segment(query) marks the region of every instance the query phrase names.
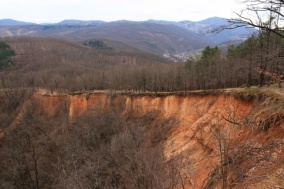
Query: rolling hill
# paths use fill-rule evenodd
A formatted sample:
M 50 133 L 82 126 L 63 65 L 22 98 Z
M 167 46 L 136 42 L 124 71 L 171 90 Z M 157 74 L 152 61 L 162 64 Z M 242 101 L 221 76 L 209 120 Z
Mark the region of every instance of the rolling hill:
M 100 25 L 96 27 L 92 27 L 77 31 L 72 33 L 64 34 L 63 35 L 58 33 L 56 35 L 61 37 L 66 38 L 71 40 L 80 41 L 88 39 L 104 39 L 116 41 L 126 44 L 141 50 L 153 53 L 160 54 L 168 53 L 172 54 L 180 52 L 184 52 L 202 48 L 208 45 L 213 45 L 213 43 L 209 40 L 196 33 L 187 31 L 185 29 L 178 27 L 174 25 L 156 24 L 157 23 L 139 22 L 119 21 L 117 22 L 113 22 Z
M 58 23 L 52 24 L 34 24 L 23 22 L 19 22 L 11 20 L 0 20 L 0 36 L 38 36 L 59 38 L 81 43 L 85 43 L 88 41 L 100 41 L 110 45 L 111 50 L 120 51 L 142 51 L 162 56 L 176 60 L 186 60 L 190 54 L 207 46 L 215 46 L 221 44 L 237 44 L 246 39 L 254 30 L 243 28 L 239 28 L 235 30 L 229 30 L 223 31 L 217 34 L 208 33 L 206 32 L 227 23 L 225 19 L 216 17 L 215 17 L 197 22 L 187 21 L 176 22 L 159 20 L 150 20 L 141 22 L 127 21 L 123 20 L 121 21 L 107 22 L 96 20 L 87 21 L 79 20 L 64 20 Z
M 114 51 L 95 49 L 78 43 L 60 39 L 41 37 L 14 37 L 10 38 L 2 38 L 2 40 L 8 43 L 16 52 L 14 59 L 16 66 L 0 70 L 0 79 L 1 81 L 0 86 L 5 87 L 18 87 L 22 86 L 29 87 L 40 87 L 44 86 L 48 88 L 56 88 L 74 90 L 110 88 L 115 82 L 120 82 L 124 85 L 129 87 L 131 84 L 124 81 L 119 81 L 118 75 L 123 75 L 128 74 L 127 79 L 136 81 L 132 77 L 138 74 L 145 69 L 160 69 L 168 65 L 170 61 L 158 56 L 136 50 L 135 52 L 122 53 Z
M 100 40 L 115 41 L 140 50 L 161 55 L 166 53 L 173 54 L 203 48 L 208 45 L 214 45 L 212 41 L 198 34 L 172 24 L 164 24 L 144 22 L 116 21 L 118 22 L 101 23 L 88 25 L 74 24 L 39 25 L 19 26 L 0 27 L 0 36 L 46 36 L 66 39 L 78 42 L 89 40 Z

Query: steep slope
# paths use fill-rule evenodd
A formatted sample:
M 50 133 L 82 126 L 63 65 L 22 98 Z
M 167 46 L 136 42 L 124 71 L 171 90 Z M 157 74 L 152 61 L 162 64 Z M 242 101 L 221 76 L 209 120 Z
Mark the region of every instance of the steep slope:
M 283 114 L 278 105 L 271 106 L 261 101 L 245 101 L 239 100 L 231 96 L 215 95 L 211 95 L 201 96 L 197 95 L 189 96 L 168 96 L 162 97 L 140 96 L 135 97 L 119 96 L 112 99 L 102 95 L 91 95 L 87 101 L 84 96 L 72 97 L 71 101 L 69 114 L 70 120 L 74 120 L 79 115 L 93 107 L 100 106 L 121 105 L 123 114 L 142 121 L 149 116 L 153 119 L 147 127 L 153 132 L 154 139 L 163 145 L 164 155 L 168 161 L 177 158 L 183 158 L 183 163 L 179 168 L 181 173 L 188 178 L 187 182 L 191 182 L 193 186 L 187 185 L 188 188 L 195 187 L 210 186 L 211 184 L 215 188 L 219 188 L 220 184 L 214 180 L 223 175 L 215 168 L 222 169 L 228 172 L 226 183 L 232 186 L 241 187 L 254 184 L 259 182 L 258 176 L 262 178 L 264 174 L 283 170 L 284 130 Z M 263 182 L 260 188 L 266 188 L 276 183 L 271 184 Z M 166 130 L 165 122 L 172 125 Z M 262 158 L 261 165 L 258 165 L 258 160 Z M 254 157 L 257 153 L 261 154 L 261 157 Z M 276 179 L 279 185 L 284 183 Z M 267 181 L 274 178 L 266 177 Z M 177 120 L 176 123 L 168 120 Z M 274 154 L 272 159 L 270 159 L 271 154 Z M 221 150 L 217 146 L 222 145 Z M 225 165 L 218 167 L 220 163 Z M 163 124 L 163 128 L 159 127 Z M 226 158 L 222 160 L 219 158 Z
M 284 166 L 284 121 L 283 100 L 273 98 L 265 93 L 252 93 L 248 91 L 232 91 L 226 92 L 217 91 L 201 92 L 191 92 L 186 95 L 180 95 L 174 94 L 170 95 L 160 94 L 156 96 L 149 94 L 117 94 L 99 93 L 75 95 L 60 95 L 44 96 L 40 94 L 33 95 L 32 100 L 36 105 L 36 109 L 50 121 L 63 112 L 68 115 L 68 121 L 74 123 L 73 127 L 81 127 L 79 120 L 82 116 L 86 119 L 91 117 L 84 117 L 88 112 L 114 109 L 116 113 L 120 114 L 127 118 L 128 124 L 133 123 L 137 125 L 137 129 L 144 127 L 148 132 L 145 142 L 149 143 L 148 148 L 156 144 L 161 149 L 166 162 L 175 162 L 175 169 L 170 171 L 178 170 L 177 174 L 180 176 L 174 188 L 221 188 L 222 183 L 231 188 L 267 188 L 277 186 L 283 186 Z M 66 125 L 54 126 L 48 129 L 56 139 L 55 133 L 66 132 Z M 96 123 L 96 119 L 90 122 Z

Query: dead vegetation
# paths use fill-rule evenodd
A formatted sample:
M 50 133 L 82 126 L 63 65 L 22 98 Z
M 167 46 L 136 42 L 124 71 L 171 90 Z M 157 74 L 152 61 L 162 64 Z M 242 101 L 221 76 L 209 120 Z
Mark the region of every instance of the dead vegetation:
M 165 113 L 163 109 L 150 111 L 142 116 L 124 112 L 127 106 L 119 99 L 130 98 L 143 98 L 155 100 L 168 97 L 164 95 L 160 97 L 135 96 L 120 94 L 108 98 L 111 102 L 106 106 L 96 106 L 71 121 L 69 117 L 70 100 L 61 101 L 69 95 L 56 97 L 51 96 L 33 97 L 31 103 L 26 103 L 31 97 L 24 91 L 10 91 L 6 93 L 1 92 L 2 103 L 6 106 L 1 106 L 1 116 L 2 130 L 5 134 L 1 138 L 1 169 L 0 173 L 1 187 L 50 188 L 87 188 L 91 187 L 100 188 L 243 188 L 247 187 L 260 188 L 283 185 L 281 168 L 283 168 L 283 115 L 281 102 L 274 100 L 255 97 L 251 102 L 241 101 L 224 91 L 224 95 L 202 95 L 198 98 L 207 98 L 209 102 L 201 107 L 198 104 L 190 106 L 199 106 L 194 112 L 204 107 L 205 114 L 190 125 L 184 126 L 187 122 L 182 112 L 165 118 Z M 44 99 L 49 98 L 62 103 L 53 109 L 54 113 L 48 112 L 43 109 Z M 178 103 L 182 103 L 184 99 L 193 99 L 197 97 L 198 91 L 193 94 L 182 96 L 178 95 L 170 99 L 180 99 Z M 23 113 L 13 129 L 8 129 L 19 113 Z M 6 111 L 9 107 L 14 109 L 9 115 Z M 92 101 L 95 94 L 90 94 L 88 101 Z M 222 103 L 229 103 L 223 108 Z M 21 111 L 25 103 L 26 109 Z M 49 100 L 49 105 L 54 103 Z

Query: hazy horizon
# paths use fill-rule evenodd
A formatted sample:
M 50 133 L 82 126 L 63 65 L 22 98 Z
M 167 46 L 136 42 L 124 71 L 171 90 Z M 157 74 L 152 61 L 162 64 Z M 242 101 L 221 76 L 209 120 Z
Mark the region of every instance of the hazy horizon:
M 85 0 L 60 0 L 62 1 L 52 0 L 47 1 L 41 0 L 27 0 L 23 1 L 19 0 L 1 0 L 0 5 L 0 19 L 11 19 L 26 22 L 39 23 L 37 24 L 48 23 L 57 23 L 64 20 L 82 20 L 86 21 L 95 20 L 99 20 L 108 22 L 111 21 L 127 20 L 134 21 L 159 20 L 176 21 L 190 20 L 191 21 L 198 21 L 213 17 L 232 18 L 234 15 L 233 11 L 239 11 L 241 5 L 235 0 L 230 0 L 226 1 L 220 0 L 213 1 L 207 0 L 195 2 L 190 2 L 185 0 L 167 1 L 158 0 L 154 1 L 146 0 L 142 2 L 133 2 L 129 0 L 114 1 L 114 0 L 97 1 Z
M 134 22 L 145 22 L 153 20 L 154 21 L 160 21 L 175 22 L 188 21 L 197 22 L 212 18 L 216 17 L 218 16 L 212 16 L 214 17 L 210 17 L 195 21 L 191 20 L 181 20 L 177 21 L 169 20 L 153 19 L 143 20 L 139 21 L 131 20 L 125 20 L 127 19 L 119 20 L 108 21 L 102 20 L 89 20 L 73 19 L 72 18 L 68 19 L 69 18 L 62 20 L 57 21 L 59 22 L 49 22 L 37 23 L 26 20 L 19 20 L 8 18 L 0 18 L 0 22 L 2 20 L 12 20 L 22 22 L 37 24 L 54 24 L 59 23 L 65 21 L 77 21 L 90 22 L 94 21 L 111 22 L 127 21 Z M 224 18 L 222 17 L 217 17 L 220 18 Z M 226 19 L 225 17 L 224 19 Z

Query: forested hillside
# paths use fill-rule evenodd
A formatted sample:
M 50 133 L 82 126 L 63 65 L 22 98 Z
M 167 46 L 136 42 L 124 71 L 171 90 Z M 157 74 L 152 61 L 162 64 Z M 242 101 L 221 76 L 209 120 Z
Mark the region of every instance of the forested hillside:
M 270 76 L 261 70 L 281 75 L 283 68 L 282 58 L 283 50 L 283 38 L 273 34 L 264 32 L 259 35 L 255 35 L 239 46 L 230 46 L 225 56 L 218 47 L 206 47 L 203 51 L 200 58 L 196 59 L 190 59 L 185 63 L 175 63 L 163 58 L 153 55 L 136 51 L 132 53 L 126 53 L 103 49 L 98 49 L 75 43 L 57 39 L 32 37 L 1 38 L 6 42 L 14 49 L 16 55 L 13 59 L 17 65 L 1 70 L 1 88 L 14 87 L 31 87 L 57 89 L 65 89 L 70 91 L 87 90 L 98 90 L 102 89 L 119 90 L 158 91 L 180 91 L 202 89 L 210 89 L 234 87 L 258 85 L 264 85 L 265 83 L 274 82 L 276 78 Z
M 27 37 L 18 37 L 14 38 L 7 38 L 3 39 L 15 50 L 16 55 L 13 59 L 16 65 L 7 69 L 1 70 L 1 85 L 3 88 L 12 87 L 41 87 L 53 89 L 66 89 L 72 91 L 98 89 L 142 89 L 143 78 L 152 73 L 158 73 L 158 69 L 168 68 L 169 61 L 160 57 L 150 54 L 146 54 L 142 52 L 130 53 L 119 53 L 111 51 L 102 51 L 83 45 L 67 41 L 49 38 Z

